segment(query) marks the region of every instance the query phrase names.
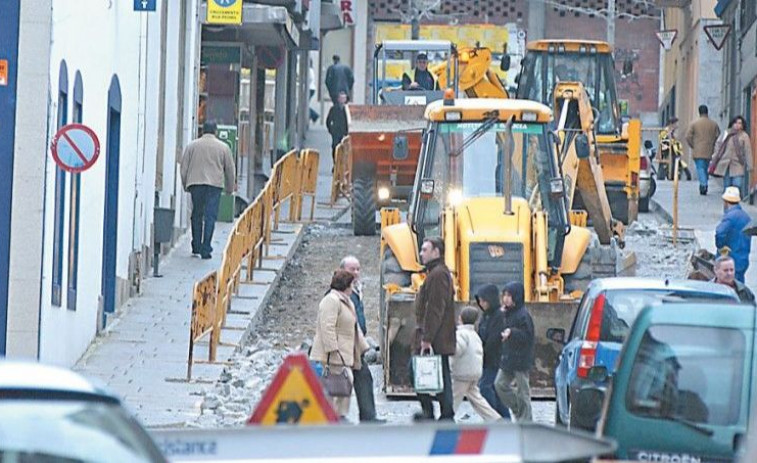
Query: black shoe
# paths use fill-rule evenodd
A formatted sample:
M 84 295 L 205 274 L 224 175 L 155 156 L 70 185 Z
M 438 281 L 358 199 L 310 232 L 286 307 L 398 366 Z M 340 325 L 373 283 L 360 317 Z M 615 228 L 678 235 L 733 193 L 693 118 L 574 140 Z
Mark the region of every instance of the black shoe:
M 428 416 L 422 412 L 416 412 L 413 416 L 413 421 L 418 422 L 422 422 L 433 421 L 436 419 L 432 416 Z
M 703 195 L 707 195 L 708 191 L 708 186 L 704 186 L 703 191 Z
M 705 187 L 704 187 L 700 185 L 699 188 L 699 194 L 701 195 L 705 195 L 706 193 Z
M 212 258 L 212 255 L 210 254 L 202 254 L 201 257 L 204 260 L 208 260 Z

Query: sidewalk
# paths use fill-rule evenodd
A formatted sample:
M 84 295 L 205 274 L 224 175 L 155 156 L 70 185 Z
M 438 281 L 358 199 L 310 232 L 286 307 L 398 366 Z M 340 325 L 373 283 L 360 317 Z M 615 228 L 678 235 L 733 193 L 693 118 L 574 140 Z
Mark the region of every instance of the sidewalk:
M 120 396 L 143 424 L 149 427 L 177 427 L 198 415 L 202 389 L 217 379 L 224 365 L 194 364 L 191 383 L 186 382 L 192 284 L 197 280 L 220 267 L 222 251 L 233 224 L 218 222 L 213 241 L 213 258 L 207 261 L 191 256 L 189 232 L 182 236 L 168 255 L 163 257 L 160 264 L 162 278 L 149 277 L 144 281 L 142 294 L 131 299 L 110 319 L 107 327 L 72 369 L 88 377 L 101 381 L 110 391 Z M 264 307 L 278 280 L 279 272 L 258 271 L 254 278 L 262 284 L 241 285 L 239 297 L 234 298 L 226 325 L 237 329 L 223 330 L 221 343 L 236 344 L 253 323 L 259 307 Z M 315 221 L 334 221 L 346 211 L 346 200 L 333 208 L 328 207 L 332 167 L 330 138 L 323 125 L 312 125 L 304 147 L 319 149 L 320 159 Z M 282 257 L 265 260 L 265 268 L 280 270 L 296 250 L 303 230 L 303 224 L 281 224 L 279 233 L 273 232 L 277 242 L 271 249 L 271 255 Z M 194 359 L 207 359 L 208 342 L 200 342 L 194 349 Z M 226 361 L 233 351 L 234 346 L 220 345 L 218 351 L 218 361 Z M 309 217 L 310 197 L 304 200 L 303 217 Z
M 709 179 L 709 192 L 705 197 L 699 194 L 697 180 L 679 182 L 679 190 L 678 213 L 679 227 L 693 229 L 700 247 L 715 252 L 715 229 L 723 214 L 722 184 L 720 179 Z M 672 223 L 673 205 L 673 185 L 671 181 L 658 181 L 656 191 L 653 197 L 651 206 L 667 220 Z M 751 288 L 757 288 L 757 247 L 754 242 L 750 258 L 750 265 L 745 278 L 747 286 Z M 746 202 L 742 202 L 740 206 L 753 218 L 757 217 L 757 206 L 750 205 Z

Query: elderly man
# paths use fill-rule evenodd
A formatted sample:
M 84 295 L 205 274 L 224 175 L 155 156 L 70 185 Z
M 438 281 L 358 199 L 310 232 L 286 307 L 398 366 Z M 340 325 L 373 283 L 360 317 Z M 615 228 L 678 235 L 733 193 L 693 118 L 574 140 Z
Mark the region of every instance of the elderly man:
M 744 228 L 750 223 L 750 216 L 740 207 L 740 191 L 738 187 L 730 185 L 722 196 L 725 212 L 720 222 L 717 226 L 715 234 L 716 246 L 719 251 L 727 247 L 729 251 L 729 255 L 733 258 L 735 265 L 736 278 L 739 282 L 744 283 L 745 275 L 749 265 L 749 256 L 751 248 L 751 237 L 747 235 L 743 232 Z
M 373 388 L 373 381 L 370 369 L 363 356 L 360 363 L 361 367 L 357 370 L 353 370 L 353 383 L 358 405 L 360 422 L 364 422 L 383 423 L 385 420 L 377 418 Z M 346 270 L 354 276 L 352 293 L 350 297 L 356 311 L 358 325 L 363 334 L 366 335 L 367 329 L 362 294 L 362 285 L 360 280 L 361 266 L 359 261 L 355 256 L 349 255 L 341 259 L 340 268 Z
M 734 289 L 742 302 L 755 304 L 755 297 L 751 290 L 742 283 L 735 279 L 735 268 L 734 259 L 729 256 L 719 256 L 715 261 L 714 269 L 715 271 L 715 275 L 714 282 L 728 286 Z

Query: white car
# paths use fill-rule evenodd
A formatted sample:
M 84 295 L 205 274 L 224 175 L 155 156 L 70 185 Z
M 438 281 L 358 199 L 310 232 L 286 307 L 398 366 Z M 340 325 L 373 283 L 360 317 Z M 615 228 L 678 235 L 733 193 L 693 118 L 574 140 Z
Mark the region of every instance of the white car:
M 81 376 L 66 369 L 25 362 L 0 361 L 0 462 L 149 462 L 166 462 L 165 458 L 147 433 L 131 415 L 123 408 L 119 399 L 99 388 Z

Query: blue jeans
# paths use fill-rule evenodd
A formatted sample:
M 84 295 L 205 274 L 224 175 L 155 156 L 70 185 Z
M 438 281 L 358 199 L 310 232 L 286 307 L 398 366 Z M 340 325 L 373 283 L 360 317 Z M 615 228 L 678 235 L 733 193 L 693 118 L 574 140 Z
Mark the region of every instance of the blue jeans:
M 696 165 L 697 175 L 699 182 L 700 187 L 707 187 L 708 183 L 708 174 L 709 160 L 705 159 L 694 159 L 695 165 Z
M 508 420 L 511 418 L 510 415 L 509 410 L 501 401 L 496 393 L 494 385 L 495 379 L 499 368 L 484 368 L 483 372 L 478 384 L 481 394 L 493 409 L 499 413 L 504 418 Z
M 731 176 L 728 170 L 723 177 L 723 185 L 724 189 L 730 186 L 735 186 L 742 190 L 744 182 L 745 177 L 744 175 L 736 176 Z
M 220 198 L 222 189 L 218 187 L 207 185 L 193 185 L 187 188 L 191 194 L 192 202 L 191 224 L 192 234 L 192 253 L 204 256 L 209 256 L 212 251 L 211 243 L 218 214 Z

